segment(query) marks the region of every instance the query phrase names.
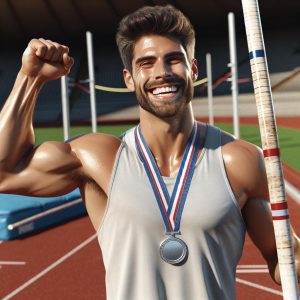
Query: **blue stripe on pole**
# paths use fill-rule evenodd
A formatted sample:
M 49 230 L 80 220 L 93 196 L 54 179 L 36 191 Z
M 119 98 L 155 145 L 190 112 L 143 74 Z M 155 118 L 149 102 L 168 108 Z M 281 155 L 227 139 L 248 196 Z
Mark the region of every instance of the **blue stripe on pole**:
M 264 50 L 257 50 L 249 52 L 249 56 L 250 60 L 254 58 L 261 57 L 265 57 L 265 53 Z

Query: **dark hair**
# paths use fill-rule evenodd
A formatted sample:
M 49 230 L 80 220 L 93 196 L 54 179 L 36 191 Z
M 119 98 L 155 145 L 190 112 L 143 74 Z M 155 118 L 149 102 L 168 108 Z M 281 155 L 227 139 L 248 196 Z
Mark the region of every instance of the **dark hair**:
M 189 58 L 193 58 L 195 45 L 195 33 L 192 25 L 189 20 L 181 11 L 170 5 L 164 6 L 145 6 L 128 15 L 121 20 L 116 37 L 117 44 L 121 58 L 126 69 L 131 71 L 134 46 L 137 41 L 143 36 L 153 34 L 168 36 L 174 38 L 180 42 L 187 52 Z

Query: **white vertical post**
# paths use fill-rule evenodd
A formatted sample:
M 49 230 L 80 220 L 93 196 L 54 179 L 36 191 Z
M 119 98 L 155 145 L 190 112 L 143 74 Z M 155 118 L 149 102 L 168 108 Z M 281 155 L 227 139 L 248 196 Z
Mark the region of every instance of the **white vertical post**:
M 97 132 L 97 116 L 96 105 L 95 84 L 95 79 L 94 66 L 93 53 L 92 36 L 91 32 L 87 31 L 86 33 L 87 49 L 88 64 L 89 82 L 90 97 L 91 113 L 92 128 L 92 132 Z
M 213 105 L 213 97 L 212 78 L 212 70 L 211 55 L 212 54 L 208 53 L 206 55 L 206 64 L 207 80 L 207 84 L 208 102 L 208 107 L 209 119 L 209 123 L 210 125 L 214 125 Z
M 230 63 L 228 65 L 231 69 L 231 80 L 230 78 L 231 84 L 232 97 L 233 105 L 233 120 L 234 134 L 236 138 L 240 138 L 239 112 L 238 107 L 238 75 L 236 46 L 235 23 L 235 19 L 234 15 L 231 11 L 228 15 L 228 19 L 229 39 L 230 59 Z
M 69 139 L 70 129 L 69 107 L 68 85 L 66 76 L 62 76 L 61 79 L 61 88 L 62 108 L 63 124 L 64 140 L 65 140 Z

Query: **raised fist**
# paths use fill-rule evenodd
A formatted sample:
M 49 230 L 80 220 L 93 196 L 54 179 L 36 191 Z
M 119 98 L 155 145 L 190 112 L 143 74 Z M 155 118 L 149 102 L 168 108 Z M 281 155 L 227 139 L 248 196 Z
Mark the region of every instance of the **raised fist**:
M 69 73 L 74 61 L 68 54 L 69 48 L 65 46 L 52 41 L 43 39 L 33 39 L 29 42 L 28 46 L 24 52 L 22 58 L 22 66 L 21 71 L 26 75 L 39 78 L 44 81 L 49 80 L 54 80 Z

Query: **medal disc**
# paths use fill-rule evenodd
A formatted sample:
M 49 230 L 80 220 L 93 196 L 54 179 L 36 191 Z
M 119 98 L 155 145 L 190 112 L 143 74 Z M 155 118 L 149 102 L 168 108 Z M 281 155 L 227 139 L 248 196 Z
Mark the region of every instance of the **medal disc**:
M 172 264 L 173 265 L 179 265 L 185 262 L 187 258 L 188 253 L 188 249 L 186 244 L 185 243 L 185 242 L 178 238 L 174 237 L 170 237 L 162 242 L 160 246 L 160 254 L 162 259 L 168 263 Z

